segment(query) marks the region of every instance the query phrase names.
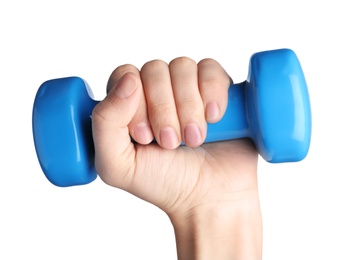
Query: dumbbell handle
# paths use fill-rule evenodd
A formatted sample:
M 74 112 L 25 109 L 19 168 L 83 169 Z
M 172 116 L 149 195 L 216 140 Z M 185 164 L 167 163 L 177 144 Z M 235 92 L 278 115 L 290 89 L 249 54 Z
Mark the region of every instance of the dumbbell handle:
M 245 105 L 245 88 L 246 82 L 242 82 L 242 83 L 230 85 L 228 92 L 228 108 L 220 121 L 214 124 L 208 123 L 207 135 L 204 143 L 231 140 L 241 138 L 245 138 L 250 137 L 250 131 L 247 119 Z M 98 101 L 94 101 L 93 106 L 100 102 Z
M 228 107 L 224 115 L 220 121 L 214 124 L 208 123 L 207 136 L 204 143 L 222 141 L 235 139 L 242 138 L 246 138 L 250 137 L 250 131 L 246 113 L 245 92 L 245 87 L 247 83 L 245 80 L 245 82 L 230 85 L 228 92 Z

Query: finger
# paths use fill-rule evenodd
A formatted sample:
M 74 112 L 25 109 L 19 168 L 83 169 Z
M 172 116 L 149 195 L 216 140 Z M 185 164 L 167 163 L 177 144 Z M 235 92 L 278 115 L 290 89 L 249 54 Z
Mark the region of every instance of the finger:
M 223 116 L 226 110 L 228 99 L 228 88 L 232 82 L 230 77 L 218 62 L 212 59 L 204 59 L 198 63 L 198 73 L 199 87 L 205 110 L 205 116 L 208 123 L 214 123 L 220 120 Z
M 147 108 L 149 120 L 156 140 L 161 147 L 168 149 L 173 149 L 179 146 L 181 141 L 180 128 L 175 105 L 169 71 L 168 64 L 160 60 L 155 60 L 145 63 L 141 69 L 141 77 L 147 104 Z
M 117 86 L 116 85 L 124 75 L 128 73 L 132 73 L 136 75 L 139 79 L 139 70 L 133 65 L 129 64 L 125 64 L 118 67 L 112 72 L 108 80 L 107 85 L 107 93 L 109 93 L 113 87 Z
M 173 89 L 176 105 L 178 115 L 181 127 L 182 138 L 187 146 L 196 147 L 202 144 L 205 139 L 207 129 L 202 98 L 199 91 L 198 82 L 198 68 L 196 62 L 186 57 L 180 57 L 171 61 L 169 65 Z
M 107 183 L 114 186 L 122 186 L 122 180 L 124 180 L 122 173 L 131 173 L 134 168 L 134 163 L 135 153 L 134 146 L 130 138 L 128 126 L 137 110 L 142 90 L 138 83 L 138 79 L 134 73 L 126 73 L 108 94 L 105 99 L 98 103 L 95 107 L 92 114 L 93 128 L 93 136 L 95 148 L 95 161 L 96 169 L 101 178 Z
M 144 94 L 142 93 L 139 103 L 139 106 L 137 110 L 128 127 L 131 137 L 137 142 L 141 144 L 147 144 L 151 142 L 154 138 L 148 119 L 146 102 Z M 137 82 L 140 86 L 142 84 L 140 77 L 140 72 L 135 66 L 128 64 L 117 67 L 115 70 L 114 70 L 109 78 L 107 85 L 107 92 L 114 88 L 121 78 L 127 73 L 132 73 L 136 75 L 138 80 Z

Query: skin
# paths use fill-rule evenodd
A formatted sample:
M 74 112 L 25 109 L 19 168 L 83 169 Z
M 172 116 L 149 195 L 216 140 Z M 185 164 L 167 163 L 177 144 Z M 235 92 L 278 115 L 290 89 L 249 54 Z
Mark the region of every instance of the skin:
M 168 215 L 174 228 L 177 247 L 178 259 L 248 259 L 261 259 L 262 251 L 262 222 L 257 183 L 257 165 L 258 155 L 252 142 L 246 139 L 204 144 L 207 128 L 207 122 L 213 123 L 219 121 L 227 109 L 228 88 L 231 83 L 230 77 L 218 62 L 212 59 L 204 59 L 198 63 L 187 57 L 179 57 L 169 63 L 159 60 L 147 61 L 140 70 L 131 64 L 122 65 L 113 71 L 108 81 L 106 98 L 97 105 L 93 111 L 93 135 L 96 153 L 95 163 L 98 174 L 106 184 L 126 191 L 157 206 Z M 179 146 L 183 141 L 186 146 Z

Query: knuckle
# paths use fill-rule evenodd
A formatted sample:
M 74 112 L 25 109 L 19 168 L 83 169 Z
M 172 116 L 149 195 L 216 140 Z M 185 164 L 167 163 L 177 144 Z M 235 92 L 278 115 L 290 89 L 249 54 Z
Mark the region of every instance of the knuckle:
M 172 60 L 169 65 L 171 67 L 176 67 L 187 68 L 195 66 L 197 66 L 197 64 L 194 60 L 190 58 L 185 56 L 180 56 L 182 57 L 178 57 Z
M 177 108 L 182 109 L 186 108 L 187 109 L 192 110 L 196 110 L 201 107 L 201 103 L 198 103 L 198 101 L 190 97 L 183 99 L 177 103 Z
M 134 72 L 134 73 L 138 71 L 138 70 L 134 65 L 130 64 L 123 64 L 125 65 L 121 65 L 114 70 L 111 75 L 110 78 L 114 78 L 115 79 L 120 78 L 124 75 L 130 72 Z
M 151 112 L 153 112 L 159 116 L 157 117 L 166 117 L 174 114 L 175 112 L 173 105 L 167 102 L 162 102 L 154 104 L 153 108 Z
M 133 65 L 129 64 L 125 64 L 118 67 L 112 72 L 108 80 L 107 85 L 107 91 L 108 93 L 119 80 L 121 78 L 126 74 L 129 73 L 138 74 L 139 72 L 137 68 Z
M 142 73 L 146 73 L 158 71 L 162 69 L 167 66 L 168 66 L 167 63 L 162 60 L 158 59 L 157 59 L 146 62 L 142 67 L 141 70 Z
M 218 63 L 215 59 L 211 58 L 204 58 L 206 59 L 202 59 L 198 64 L 204 66 L 208 66 L 217 65 Z
M 225 90 L 229 84 L 229 81 L 227 77 L 227 79 L 209 78 L 210 79 L 206 79 L 201 82 L 201 86 L 204 88 L 211 89 L 223 89 Z M 217 95 L 219 95 L 221 94 L 217 92 Z
M 180 113 L 181 117 L 190 118 L 200 118 L 204 117 L 204 108 L 202 103 L 198 103 L 193 100 L 186 100 L 184 101 L 183 101 L 177 105 L 177 109 Z
M 160 126 L 169 124 L 175 120 L 177 120 L 177 115 L 176 110 L 172 104 L 166 103 L 157 103 L 159 104 L 154 104 L 152 108 L 149 109 L 149 117 L 152 123 Z
M 220 64 L 220 63 L 215 60 L 211 58 L 207 58 L 202 60 L 198 63 L 198 67 L 200 68 L 200 71 L 204 71 L 203 75 L 205 75 L 201 77 L 201 84 L 210 85 L 212 85 L 216 87 L 225 87 L 232 83 L 232 79 Z

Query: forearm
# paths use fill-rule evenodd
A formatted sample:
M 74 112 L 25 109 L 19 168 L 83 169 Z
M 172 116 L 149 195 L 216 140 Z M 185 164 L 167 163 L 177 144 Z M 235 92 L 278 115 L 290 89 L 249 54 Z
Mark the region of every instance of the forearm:
M 178 256 L 178 260 L 199 260 L 204 259 L 227 260 L 231 259 L 236 260 L 254 260 L 262 258 L 262 221 L 258 198 L 240 202 L 218 203 L 211 205 L 201 206 L 182 216 L 171 217 L 175 232 Z

